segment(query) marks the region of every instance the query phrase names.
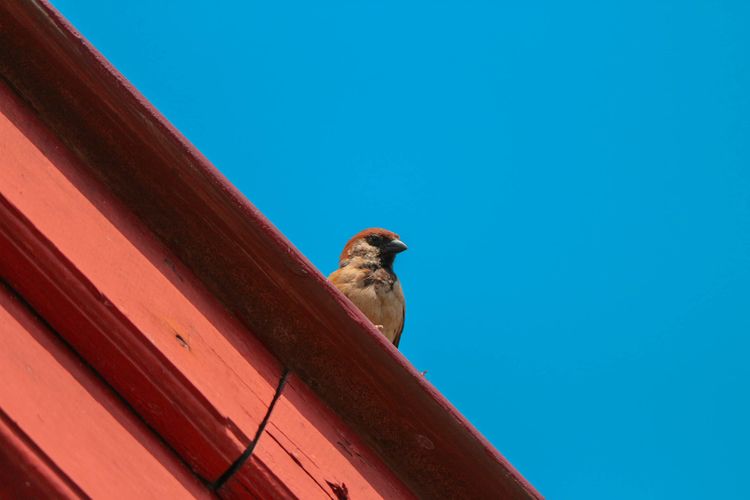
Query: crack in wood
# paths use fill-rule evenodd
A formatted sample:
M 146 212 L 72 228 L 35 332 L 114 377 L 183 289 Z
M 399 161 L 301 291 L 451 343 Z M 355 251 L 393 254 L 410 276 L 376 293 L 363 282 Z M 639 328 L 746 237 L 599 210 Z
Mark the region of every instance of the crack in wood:
M 306 468 L 304 466 L 300 460 L 293 452 L 289 450 L 280 442 L 278 438 L 274 436 L 272 432 L 268 432 L 269 437 L 273 439 L 278 445 L 300 468 L 322 491 L 324 494 L 333 500 L 333 498 L 323 485 L 319 482 L 311 472 Z M 315 467 L 318 465 L 308 457 L 307 457 Z M 331 482 L 326 481 L 330 486 Z
M 238 458 L 210 487 L 214 490 L 218 490 L 232 477 L 236 474 L 252 455 L 253 452 L 270 419 L 271 414 L 277 402 L 281 395 L 290 372 L 288 369 L 285 369 L 280 380 L 273 398 L 263 419 L 257 430 L 254 438 L 243 453 Z
M 337 500 L 349 500 L 348 489 L 343 481 L 340 485 L 329 481 L 325 481 L 333 491 L 336 496 Z

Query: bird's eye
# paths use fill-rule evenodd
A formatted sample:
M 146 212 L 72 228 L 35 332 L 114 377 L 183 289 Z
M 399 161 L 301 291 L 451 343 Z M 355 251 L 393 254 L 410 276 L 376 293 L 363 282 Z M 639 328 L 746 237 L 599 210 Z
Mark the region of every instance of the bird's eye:
M 379 235 L 369 235 L 366 239 L 366 241 L 370 244 L 374 246 L 378 246 L 383 243 L 383 237 Z

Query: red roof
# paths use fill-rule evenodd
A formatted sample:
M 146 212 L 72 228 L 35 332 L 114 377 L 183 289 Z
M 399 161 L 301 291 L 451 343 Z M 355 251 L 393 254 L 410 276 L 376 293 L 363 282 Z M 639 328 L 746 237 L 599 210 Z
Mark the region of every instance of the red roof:
M 303 442 L 309 429 L 350 436 L 337 444 L 384 462 L 365 477 L 382 493 L 392 474 L 419 497 L 463 497 L 542 498 L 478 431 L 325 279 L 305 257 L 44 0 L 0 3 L 0 74 L 8 86 L 5 93 L 8 121 L 47 154 L 33 161 L 61 164 L 59 179 L 35 175 L 38 169 L 7 177 L 0 205 L 0 221 L 6 221 L 5 246 L 0 236 L 1 276 L 43 316 L 200 478 L 210 483 L 226 477 L 228 467 L 255 437 L 254 429 L 283 429 L 285 419 L 303 419 L 310 426 L 298 436 Z M 251 459 L 252 473 L 272 484 L 267 464 L 284 459 L 284 443 L 261 440 Z M 18 194 L 31 188 L 71 208 L 71 214 L 61 214 Z M 116 257 L 124 269 L 116 271 L 102 265 L 103 259 Z M 103 244 L 88 247 L 86 235 L 95 233 Z M 394 481 L 392 495 L 407 494 Z M 277 407 L 269 421 L 265 409 Z M 24 114 L 24 106 L 33 110 L 31 119 Z M 316 408 L 299 416 L 299 408 Z

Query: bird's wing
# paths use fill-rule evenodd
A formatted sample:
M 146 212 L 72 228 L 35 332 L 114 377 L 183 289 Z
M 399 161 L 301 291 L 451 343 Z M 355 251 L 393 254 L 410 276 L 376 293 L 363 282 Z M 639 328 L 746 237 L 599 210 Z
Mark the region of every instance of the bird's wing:
M 395 337 L 393 342 L 396 348 L 397 347 L 398 348 L 402 332 L 404 327 L 405 321 L 405 303 L 404 306 L 402 310 L 403 311 L 401 323 L 400 327 Z

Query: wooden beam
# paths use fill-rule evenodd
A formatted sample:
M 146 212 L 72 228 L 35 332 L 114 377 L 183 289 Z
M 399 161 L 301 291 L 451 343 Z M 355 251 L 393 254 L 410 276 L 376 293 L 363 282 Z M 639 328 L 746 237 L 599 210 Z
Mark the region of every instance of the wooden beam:
M 0 408 L 0 496 L 7 498 L 64 498 L 68 499 L 85 498 L 85 493 L 21 430 Z
M 284 386 L 280 397 L 274 406 L 269 419 L 249 461 L 219 493 L 225 498 L 242 498 L 250 495 L 260 498 L 365 498 L 412 499 L 413 494 L 363 441 L 295 375 L 290 375 Z
M 0 174 L 0 276 L 14 285 L 54 327 L 207 481 L 215 480 L 245 451 L 265 416 L 281 376 L 281 366 L 262 344 L 222 307 L 171 251 L 162 245 L 108 191 L 77 165 L 78 161 L 4 85 L 0 84 L 0 154 L 4 158 Z
M 0 460 L 1 468 L 0 498 L 30 498 L 37 494 L 41 498 L 193 498 L 210 499 L 212 495 L 135 415 L 43 324 L 4 286 L 0 285 L 0 380 Z
M 231 184 L 44 0 L 0 2 L 0 74 L 81 161 L 84 166 L 122 200 L 243 324 L 286 366 L 293 370 L 384 459 L 392 469 L 419 497 L 463 497 L 540 498 L 539 494 L 457 410 L 398 353 L 354 306 L 333 287 Z M 513 412 L 515 401 L 503 402 Z

